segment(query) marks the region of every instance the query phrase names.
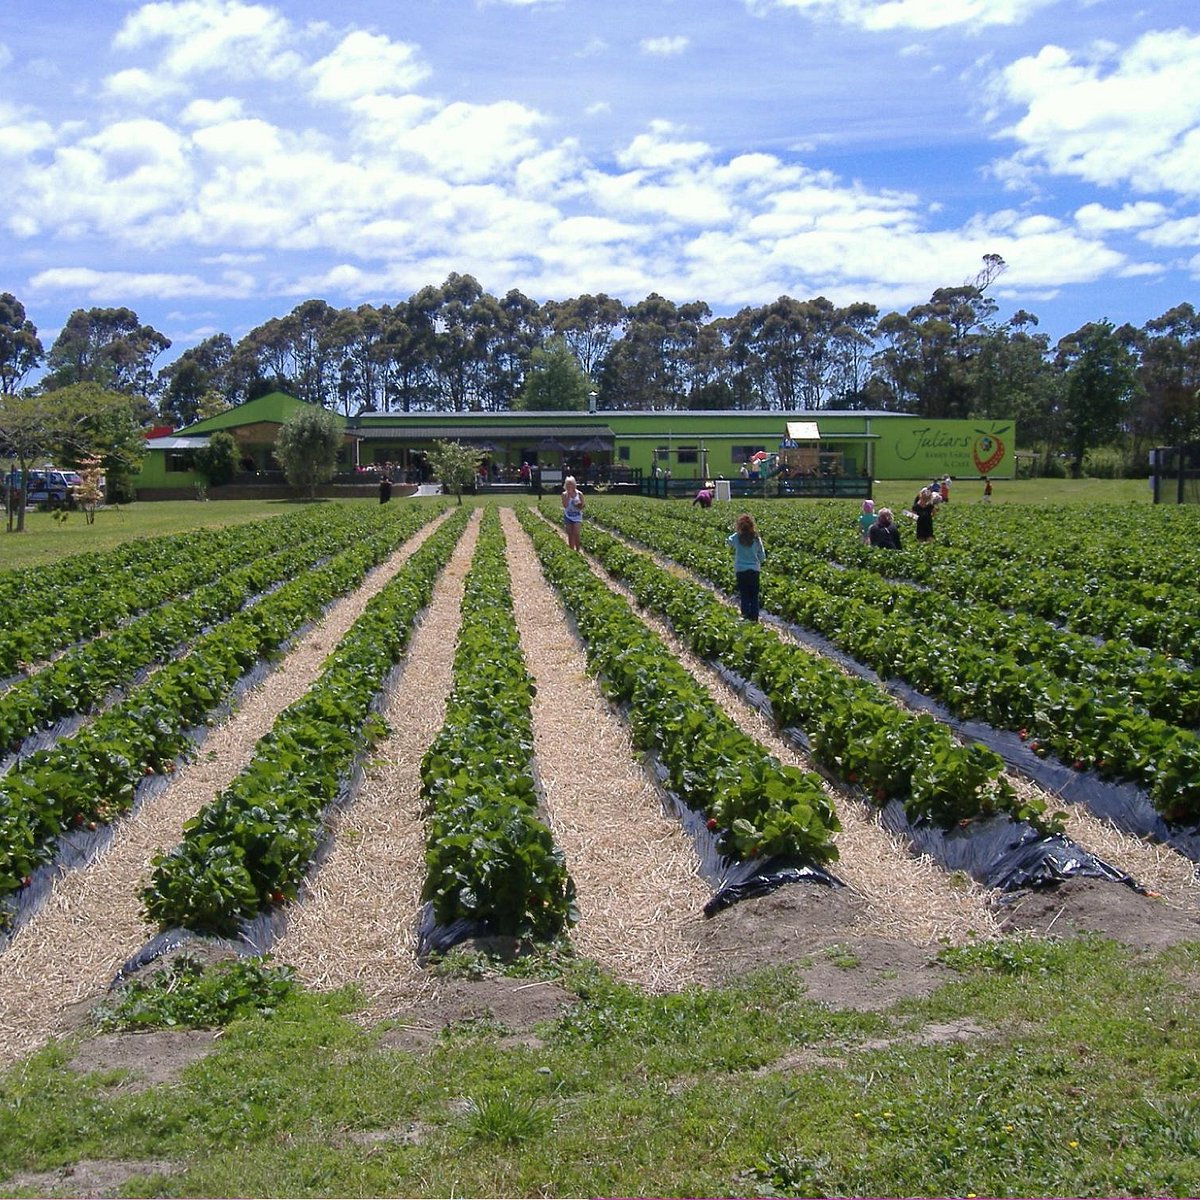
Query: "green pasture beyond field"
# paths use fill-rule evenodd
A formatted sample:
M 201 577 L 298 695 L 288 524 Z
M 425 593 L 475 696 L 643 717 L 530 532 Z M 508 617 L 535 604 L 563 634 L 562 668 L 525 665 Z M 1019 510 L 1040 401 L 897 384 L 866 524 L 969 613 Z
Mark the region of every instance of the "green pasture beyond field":
M 0 532 L 0 569 L 43 565 L 76 553 L 109 549 L 129 539 L 169 535 L 195 529 L 259 520 L 295 509 L 302 501 L 167 501 L 136 503 L 98 511 L 94 525 L 88 526 L 81 513 L 71 513 L 63 520 L 48 512 L 28 512 L 23 534 Z M 1145 480 L 1036 480 L 997 481 L 992 503 L 1037 505 L 1110 503 L 1125 504 L 1151 503 L 1150 488 Z M 911 504 L 917 485 L 910 481 L 878 481 L 874 490 L 877 503 L 899 509 Z M 982 503 L 982 485 L 975 481 L 952 484 L 951 503 L 972 504 Z M 377 504 L 376 499 L 365 500 L 323 500 L 316 503 Z M 497 497 L 502 504 L 521 497 Z M 423 503 L 420 500 L 397 500 L 392 503 Z M 858 508 L 858 501 L 847 501 L 848 508 Z M 781 503 L 805 504 L 800 500 Z

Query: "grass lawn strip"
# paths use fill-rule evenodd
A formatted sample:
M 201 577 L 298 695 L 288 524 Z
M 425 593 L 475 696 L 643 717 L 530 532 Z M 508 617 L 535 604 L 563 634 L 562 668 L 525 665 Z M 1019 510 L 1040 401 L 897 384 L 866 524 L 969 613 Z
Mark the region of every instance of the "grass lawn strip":
M 663 814 L 661 798 L 631 742 L 627 730 L 588 672 L 585 653 L 566 621 L 556 595 L 544 581 L 537 556 L 510 509 L 500 512 L 507 540 L 507 557 L 522 651 L 537 688 L 532 709 L 536 763 L 556 844 L 562 848 L 576 887 L 580 921 L 570 934 L 575 950 L 619 978 L 652 992 L 675 990 L 697 979 L 694 961 L 700 913 L 711 891 L 696 875 L 695 849 L 676 820 Z
M 13 1062 L 71 1025 L 71 1006 L 100 996 L 124 960 L 155 931 L 143 918 L 140 892 L 150 875 L 149 861 L 155 853 L 178 842 L 185 822 L 239 774 L 280 712 L 303 694 L 318 676 L 329 651 L 435 527 L 428 524 L 349 594 L 334 603 L 224 724 L 210 731 L 199 758 L 182 766 L 165 789 L 117 826 L 116 837 L 106 853 L 85 870 L 71 873 L 55 882 L 50 900 L 15 937 L 0 962 L 0 1063 Z
M 309 883 L 305 899 L 289 917 L 287 929 L 274 948 L 274 957 L 294 967 L 303 981 L 316 988 L 333 989 L 354 982 L 367 1002 L 362 1019 L 388 1017 L 435 984 L 417 964 L 415 927 L 424 875 L 423 859 L 425 843 L 420 796 L 420 761 L 441 727 L 451 683 L 452 656 L 446 651 L 457 639 L 464 581 L 475 549 L 479 522 L 473 519 L 457 545 L 412 636 L 400 677 L 387 695 L 381 714 L 392 731 L 375 747 L 354 804 L 336 815 L 334 849 Z
M 826 785 L 826 791 L 843 827 L 834 837 L 839 850 L 836 873 L 864 900 L 868 915 L 861 932 L 927 945 L 943 940 L 958 945 L 969 939 L 998 933 L 984 890 L 966 878 L 952 881 L 930 856 L 914 856 L 901 839 L 880 827 L 874 811 Z M 694 655 L 666 622 L 638 606 L 631 592 L 594 564 L 593 571 L 600 580 L 630 603 L 644 623 L 664 641 L 672 653 L 710 697 L 747 736 L 760 743 L 784 763 L 804 771 L 813 771 L 813 764 L 797 752 L 765 716 L 750 706 L 703 661 Z

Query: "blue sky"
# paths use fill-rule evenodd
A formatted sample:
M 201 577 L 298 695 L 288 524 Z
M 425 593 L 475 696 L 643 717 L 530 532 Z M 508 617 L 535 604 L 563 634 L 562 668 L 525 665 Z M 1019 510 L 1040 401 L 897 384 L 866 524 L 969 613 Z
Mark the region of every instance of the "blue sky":
M 1004 315 L 1027 308 L 1054 340 L 1092 319 L 1139 324 L 1196 295 L 1200 268 L 1200 11 L 1188 0 L 718 0 L 375 0 L 334 4 L 229 0 L 7 0 L 0 15 L 0 287 L 21 299 L 48 347 L 71 309 L 125 304 L 174 340 L 173 354 L 218 330 L 237 337 L 315 295 L 336 306 L 394 302 L 458 270 L 498 295 L 516 287 L 539 302 L 602 290 L 632 303 L 655 291 L 679 303 L 702 298 L 719 314 L 788 294 L 904 309 L 977 274 L 984 254 L 1002 254 L 1009 268 L 992 289 Z

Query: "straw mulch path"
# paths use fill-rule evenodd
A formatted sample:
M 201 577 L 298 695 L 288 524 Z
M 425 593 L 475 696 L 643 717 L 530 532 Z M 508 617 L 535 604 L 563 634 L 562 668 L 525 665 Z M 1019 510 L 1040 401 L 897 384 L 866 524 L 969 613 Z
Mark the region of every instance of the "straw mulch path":
M 704 905 L 711 891 L 696 875 L 696 853 L 675 819 L 664 816 L 661 799 L 631 744 L 627 730 L 588 673 L 584 653 L 549 585 L 544 581 L 535 551 L 510 510 L 502 510 L 517 620 L 527 666 L 538 686 L 533 712 L 536 761 L 556 844 L 563 850 L 577 889 L 581 919 L 571 936 L 576 950 L 621 978 L 654 992 L 673 991 L 700 979 L 695 961 Z
M 901 840 L 883 829 L 869 810 L 826 784 L 825 789 L 837 812 L 843 829 L 834 837 L 841 856 L 832 869 L 865 903 L 858 931 L 862 935 L 901 940 L 923 946 L 945 941 L 959 943 L 999 934 L 996 920 L 990 910 L 986 892 L 964 876 L 949 875 L 927 856 L 915 857 Z M 592 571 L 613 590 L 624 596 L 646 624 L 665 641 L 671 651 L 737 725 L 783 763 L 810 771 L 813 764 L 797 753 L 762 714 L 748 705 L 676 637 L 668 625 L 638 608 L 634 598 L 593 562 Z
M 0 1067 L 25 1056 L 73 1024 L 75 1008 L 84 1000 L 99 998 L 123 962 L 157 931 L 143 920 L 139 895 L 149 878 L 151 857 L 179 842 L 183 824 L 241 771 L 281 710 L 299 698 L 318 677 L 322 663 L 368 602 L 395 574 L 430 532 L 432 525 L 416 535 L 366 578 L 359 588 L 333 604 L 259 686 L 246 694 L 232 718 L 211 730 L 195 760 L 181 767 L 166 788 L 116 824 L 112 843 L 89 867 L 58 879 L 44 907 L 17 934 L 0 959 Z
M 415 928 L 424 876 L 424 826 L 420 811 L 420 762 L 442 725 L 452 677 L 453 654 L 461 621 L 461 601 L 478 535 L 479 519 L 476 515 L 457 546 L 412 637 L 400 677 L 386 699 L 382 714 L 393 732 L 377 746 L 354 803 L 342 813 L 336 825 L 334 849 L 310 883 L 307 894 L 290 917 L 287 932 L 274 946 L 275 957 L 292 965 L 306 983 L 319 988 L 333 988 L 353 982 L 361 989 L 368 1004 L 362 1018 L 390 1016 L 431 984 L 415 959 Z

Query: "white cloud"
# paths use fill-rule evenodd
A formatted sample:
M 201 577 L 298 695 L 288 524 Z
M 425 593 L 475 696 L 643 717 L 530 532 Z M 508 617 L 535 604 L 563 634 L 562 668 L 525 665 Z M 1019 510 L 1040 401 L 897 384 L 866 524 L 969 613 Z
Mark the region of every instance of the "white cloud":
M 709 146 L 701 141 L 686 142 L 673 137 L 678 128 L 665 120 L 653 120 L 649 132 L 635 136 L 628 146 L 617 154 L 617 160 L 623 167 L 632 168 L 660 169 L 697 161 L 709 153 Z
M 1055 4 L 1060 0 L 746 0 L 748 10 L 759 13 L 774 9 L 793 10 L 874 31 L 906 29 L 933 30 L 957 26 L 1015 25 L 1023 22 L 1039 9 Z
M 239 297 L 247 294 L 247 275 L 236 279 L 228 276 L 224 282 L 215 284 L 190 274 L 102 271 L 81 267 L 64 267 L 46 270 L 35 274 L 28 283 L 35 292 L 64 292 L 81 295 L 97 303 L 115 303 L 144 298 L 167 299 L 182 297 Z
M 1124 204 L 1120 209 L 1114 210 L 1097 203 L 1089 203 L 1075 211 L 1075 223 L 1085 231 L 1099 233 L 1140 229 L 1160 224 L 1168 211 L 1163 205 L 1146 200 Z
M 6 68 L 12 64 L 13 60 L 13 54 L 10 48 L 4 43 L 0 43 L 0 70 Z
M 319 100 L 346 101 L 370 95 L 407 92 L 430 74 L 429 67 L 418 60 L 416 46 L 361 31 L 348 33 L 333 52 L 312 65 L 313 93 Z
M 641 51 L 648 55 L 658 57 L 671 57 L 681 55 L 686 49 L 691 41 L 687 36 L 664 36 L 642 39 L 639 44 Z
M 151 103 L 182 91 L 182 87 L 178 81 L 169 77 L 157 76 L 141 68 L 130 68 L 108 76 L 103 83 L 104 94 L 113 99 L 134 104 Z
M 1139 234 L 1140 239 L 1151 245 L 1169 248 L 1196 245 L 1200 245 L 1200 214 L 1185 218 L 1167 221 L 1146 230 Z
M 244 105 L 241 99 L 233 97 L 226 97 L 219 100 L 198 99 L 188 104 L 180 115 L 180 119 L 185 125 L 198 126 L 216 125 L 240 119 L 244 111 Z
M 163 46 L 162 69 L 177 79 L 217 72 L 240 77 L 263 76 L 276 78 L 293 73 L 299 62 L 290 45 L 293 34 L 287 20 L 275 11 L 262 5 L 241 3 L 237 0 L 163 0 L 141 6 L 125 19 L 112 44 L 119 50 L 137 50 L 150 46 Z
M 995 95 L 1002 101 L 1022 107 L 1025 113 L 1003 133 L 1021 145 L 1017 153 L 999 167 L 1011 179 L 1027 178 L 1041 171 L 1073 176 L 1104 186 L 1124 185 L 1141 192 L 1166 191 L 1188 196 L 1200 195 L 1200 36 L 1181 31 L 1147 33 L 1118 57 L 1109 46 L 1099 46 L 1089 57 L 1077 57 L 1053 44 L 1008 66 L 994 81 Z

